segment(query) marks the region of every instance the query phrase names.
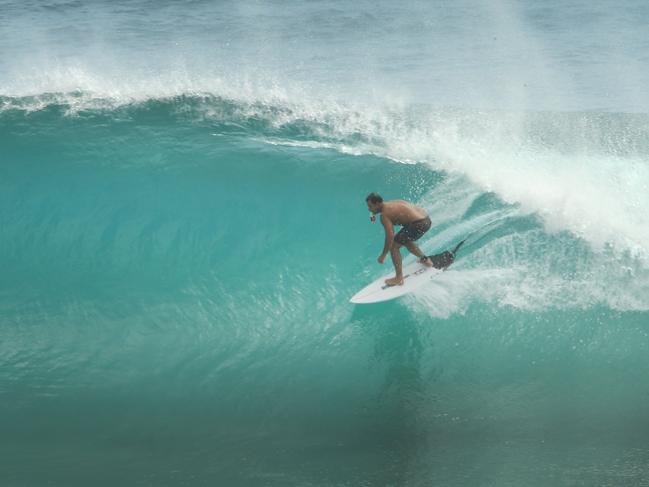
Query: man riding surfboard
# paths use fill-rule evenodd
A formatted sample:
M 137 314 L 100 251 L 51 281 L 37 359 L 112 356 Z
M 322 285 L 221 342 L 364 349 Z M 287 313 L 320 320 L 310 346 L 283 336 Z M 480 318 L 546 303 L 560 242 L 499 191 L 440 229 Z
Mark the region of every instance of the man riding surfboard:
M 433 265 L 431 261 L 419 248 L 414 242 L 427 232 L 431 226 L 431 221 L 424 209 L 404 200 L 398 200 L 384 201 L 380 195 L 373 192 L 366 197 L 367 206 L 372 215 L 381 214 L 380 218 L 385 230 L 385 241 L 383 250 L 377 261 L 383 265 L 386 256 L 390 251 L 396 274 L 394 278 L 385 279 L 385 283 L 389 286 L 403 285 L 404 281 L 402 270 L 402 259 L 400 251 L 401 246 L 405 246 L 410 252 L 419 258 L 421 263 L 429 267 Z M 403 226 L 395 236 L 394 225 Z

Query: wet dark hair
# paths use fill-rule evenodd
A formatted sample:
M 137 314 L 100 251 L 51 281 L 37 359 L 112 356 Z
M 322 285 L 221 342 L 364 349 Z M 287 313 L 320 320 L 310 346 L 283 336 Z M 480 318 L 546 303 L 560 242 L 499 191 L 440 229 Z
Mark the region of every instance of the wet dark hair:
M 369 203 L 376 204 L 381 203 L 383 202 L 383 198 L 377 193 L 375 192 L 371 192 L 366 198 L 366 202 L 371 202 Z

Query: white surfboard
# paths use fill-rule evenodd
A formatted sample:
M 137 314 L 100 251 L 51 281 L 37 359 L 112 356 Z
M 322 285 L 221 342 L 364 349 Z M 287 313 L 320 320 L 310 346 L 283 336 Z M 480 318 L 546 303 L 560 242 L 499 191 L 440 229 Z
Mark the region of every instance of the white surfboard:
M 384 281 L 389 278 L 395 276 L 394 271 L 390 274 L 384 276 L 376 280 L 361 290 L 352 297 L 350 302 L 356 304 L 367 304 L 385 301 L 397 298 L 413 291 L 432 279 L 444 270 L 433 267 L 429 267 L 415 261 L 403 267 L 404 285 L 387 286 Z
M 431 267 L 425 265 L 416 260 L 403 267 L 404 285 L 391 286 L 385 285 L 385 280 L 394 276 L 394 271 L 390 274 L 384 276 L 376 280 L 355 294 L 350 300 L 351 303 L 358 304 L 367 304 L 380 302 L 394 299 L 409 293 L 422 286 L 434 278 L 449 267 L 454 262 L 456 253 L 466 240 L 465 238 L 451 251 L 446 251 L 439 254 L 427 256 L 434 265 Z

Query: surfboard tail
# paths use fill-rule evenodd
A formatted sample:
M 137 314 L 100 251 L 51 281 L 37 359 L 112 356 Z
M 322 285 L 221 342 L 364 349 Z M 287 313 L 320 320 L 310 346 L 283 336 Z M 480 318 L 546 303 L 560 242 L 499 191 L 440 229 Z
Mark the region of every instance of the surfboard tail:
M 462 245 L 465 243 L 466 239 L 464 239 L 456 245 L 452 251 L 445 251 L 439 254 L 427 256 L 432 262 L 434 267 L 438 269 L 445 269 L 453 263 L 455 259 L 455 255 Z
M 434 267 L 438 269 L 444 269 L 451 265 L 454 261 L 455 255 L 449 251 L 445 251 L 439 254 L 431 255 L 427 256 L 431 261 Z

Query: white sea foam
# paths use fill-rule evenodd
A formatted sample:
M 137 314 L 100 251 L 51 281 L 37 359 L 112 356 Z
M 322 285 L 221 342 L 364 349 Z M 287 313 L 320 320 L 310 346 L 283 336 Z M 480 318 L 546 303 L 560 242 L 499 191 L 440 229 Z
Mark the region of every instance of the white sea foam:
M 519 204 L 524 209 L 536 212 L 543 218 L 549 231 L 568 230 L 592 243 L 598 249 L 611 242 L 645 259 L 649 256 L 649 157 L 631 156 L 622 157 L 615 154 L 574 152 L 569 154 L 549 147 L 529 147 L 521 136 L 510 131 L 503 133 L 495 120 L 494 126 L 482 132 L 466 132 L 461 125 L 448 121 L 426 137 L 413 137 L 409 144 L 399 142 L 391 150 L 400 153 L 415 152 L 410 157 L 426 160 L 435 168 L 461 173 L 483 190 L 496 192 L 503 201 Z
M 443 318 L 458 313 L 464 313 L 472 303 L 479 302 L 532 311 L 551 309 L 589 308 L 597 305 L 623 311 L 649 311 L 649 270 L 633 261 L 616 258 L 611 255 L 596 253 L 571 252 L 569 239 L 549 243 L 537 230 L 521 234 L 513 234 L 493 241 L 466 257 L 462 258 L 428 285 L 420 289 L 409 298 L 409 304 L 415 309 L 423 309 L 426 313 Z

